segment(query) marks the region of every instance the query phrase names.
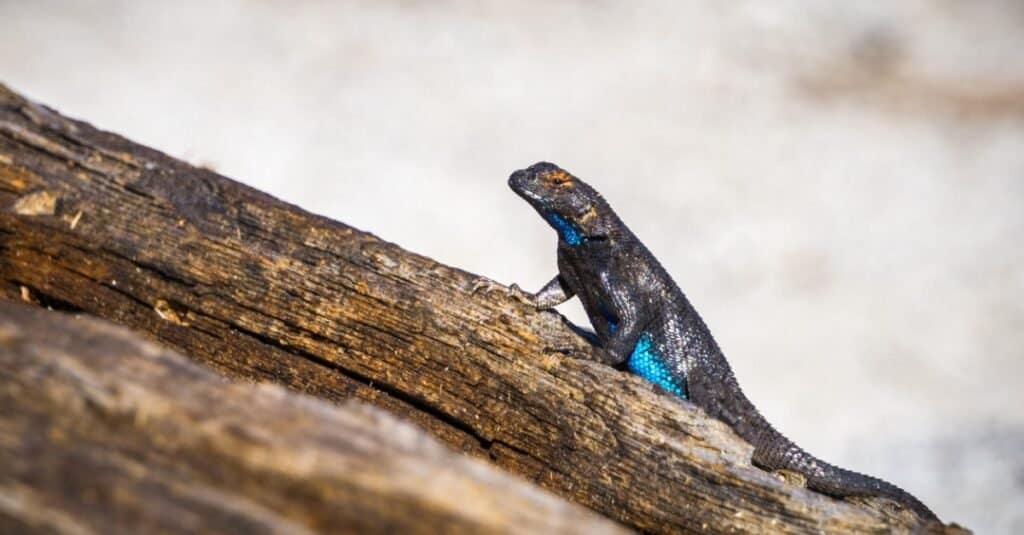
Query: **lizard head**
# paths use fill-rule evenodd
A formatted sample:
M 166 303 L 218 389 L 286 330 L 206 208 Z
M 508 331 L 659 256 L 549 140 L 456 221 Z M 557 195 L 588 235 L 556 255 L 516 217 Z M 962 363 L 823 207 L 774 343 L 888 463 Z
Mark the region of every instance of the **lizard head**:
M 588 239 L 607 237 L 610 229 L 614 228 L 613 222 L 608 219 L 614 215 L 601 195 L 589 185 L 553 164 L 545 162 L 540 162 L 528 168 L 514 172 L 509 179 L 510 188 L 534 207 L 541 216 L 558 232 L 563 240 L 570 245 L 576 245 Z

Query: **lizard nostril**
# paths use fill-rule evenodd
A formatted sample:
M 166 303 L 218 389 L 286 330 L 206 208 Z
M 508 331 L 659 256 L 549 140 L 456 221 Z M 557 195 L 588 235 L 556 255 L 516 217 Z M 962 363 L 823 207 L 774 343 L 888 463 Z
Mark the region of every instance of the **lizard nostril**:
M 514 188 L 518 186 L 522 186 L 526 184 L 531 179 L 535 178 L 535 175 L 527 170 L 518 170 L 513 173 L 509 178 L 508 182 L 510 186 Z

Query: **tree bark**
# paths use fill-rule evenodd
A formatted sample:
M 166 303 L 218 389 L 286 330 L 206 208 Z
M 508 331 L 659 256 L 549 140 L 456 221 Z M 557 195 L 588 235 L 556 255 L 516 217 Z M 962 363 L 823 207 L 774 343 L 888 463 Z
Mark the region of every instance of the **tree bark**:
M 481 462 L 451 451 L 416 427 L 363 403 L 348 402 L 339 407 L 290 392 L 275 385 L 228 384 L 210 371 L 108 323 L 2 302 L 0 310 L 0 441 L 0 532 L 54 531 L 72 533 L 286 533 L 387 531 L 425 533 L 447 532 L 570 533 L 626 533 L 623 527 Z
M 0 87 L 0 293 L 60 309 L 83 311 L 129 326 L 234 378 L 274 382 L 333 401 L 356 397 L 410 419 L 454 447 L 522 475 L 559 494 L 636 528 L 654 532 L 891 532 L 919 527 L 911 515 L 894 513 L 881 504 L 840 501 L 793 485 L 750 465 L 751 446 L 693 406 L 659 394 L 639 378 L 590 362 L 591 348 L 554 312 L 538 312 L 509 297 L 505 287 L 405 250 L 369 234 L 301 210 L 210 171 L 194 167 L 78 121 L 71 120 Z

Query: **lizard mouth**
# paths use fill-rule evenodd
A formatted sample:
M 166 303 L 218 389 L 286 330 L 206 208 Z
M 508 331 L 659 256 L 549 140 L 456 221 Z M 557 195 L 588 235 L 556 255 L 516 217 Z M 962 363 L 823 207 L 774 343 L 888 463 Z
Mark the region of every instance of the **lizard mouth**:
M 536 193 L 527 189 L 514 189 L 514 191 L 526 200 L 532 203 L 542 204 L 544 201 L 543 197 Z

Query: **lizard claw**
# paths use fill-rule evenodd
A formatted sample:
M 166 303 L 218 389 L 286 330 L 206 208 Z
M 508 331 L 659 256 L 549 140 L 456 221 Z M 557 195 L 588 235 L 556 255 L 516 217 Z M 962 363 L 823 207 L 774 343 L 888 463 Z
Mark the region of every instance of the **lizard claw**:
M 489 279 L 481 277 L 474 281 L 470 289 L 470 294 L 475 294 L 481 291 L 485 293 L 499 292 L 504 294 L 508 297 L 526 305 L 533 307 L 537 306 L 533 296 L 520 288 L 516 283 L 508 287 Z
M 517 284 L 513 283 L 507 290 L 509 296 L 514 299 L 522 303 L 532 307 L 537 307 L 535 297 L 531 294 L 521 289 Z

